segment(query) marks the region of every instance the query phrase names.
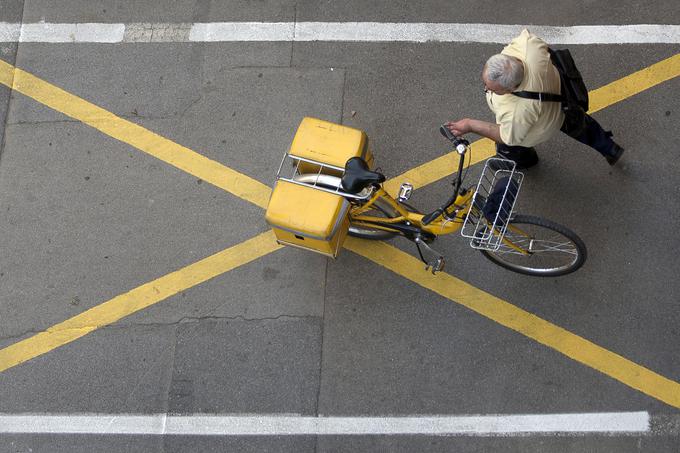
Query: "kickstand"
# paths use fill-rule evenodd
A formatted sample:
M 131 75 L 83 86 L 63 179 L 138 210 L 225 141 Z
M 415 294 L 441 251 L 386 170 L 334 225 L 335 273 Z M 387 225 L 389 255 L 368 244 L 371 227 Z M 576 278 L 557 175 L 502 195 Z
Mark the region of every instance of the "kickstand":
M 416 245 L 421 259 L 426 265 L 425 270 L 431 270 L 432 274 L 443 270 L 445 265 L 445 260 L 443 256 L 438 252 L 433 249 L 419 237 L 415 237 L 414 241 Z M 426 260 L 423 254 L 421 248 L 421 244 L 434 258 L 432 262 Z

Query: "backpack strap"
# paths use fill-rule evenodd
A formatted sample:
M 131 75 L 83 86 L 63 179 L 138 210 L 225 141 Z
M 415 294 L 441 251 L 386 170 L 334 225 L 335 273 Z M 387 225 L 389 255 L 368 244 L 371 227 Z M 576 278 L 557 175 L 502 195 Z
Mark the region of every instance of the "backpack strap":
M 537 100 L 541 102 L 563 102 L 563 96 L 551 93 L 547 93 L 528 91 L 518 91 L 510 93 L 521 98 Z

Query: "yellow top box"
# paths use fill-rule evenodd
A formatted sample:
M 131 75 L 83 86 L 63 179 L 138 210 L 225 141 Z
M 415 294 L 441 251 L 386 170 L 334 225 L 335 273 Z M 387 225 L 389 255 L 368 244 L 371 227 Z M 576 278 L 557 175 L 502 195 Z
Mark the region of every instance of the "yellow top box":
M 340 196 L 285 181 L 278 180 L 272 194 L 266 214 L 266 221 L 274 227 L 291 233 L 318 240 L 328 240 L 334 236 L 346 218 L 349 207 L 349 202 Z
M 367 146 L 368 140 L 366 134 L 360 130 L 310 117 L 305 117 L 300 124 L 290 148 L 289 154 L 300 157 L 344 168 L 346 162 L 352 157 L 359 156 L 369 161 Z

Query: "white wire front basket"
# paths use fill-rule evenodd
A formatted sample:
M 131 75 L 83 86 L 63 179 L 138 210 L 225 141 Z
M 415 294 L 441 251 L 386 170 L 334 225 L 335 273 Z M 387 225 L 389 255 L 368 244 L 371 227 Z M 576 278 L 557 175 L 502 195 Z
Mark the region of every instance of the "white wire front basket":
M 344 168 L 313 160 L 285 153 L 276 176 L 276 180 L 281 180 L 322 191 L 342 196 L 349 199 L 366 199 L 371 195 L 372 189 L 368 188 L 356 194 L 350 193 L 342 189 L 341 180 L 345 170 Z
M 461 235 L 470 239 L 470 245 L 474 248 L 494 251 L 499 249 L 511 218 L 524 175 L 516 170 L 516 165 L 514 161 L 498 158 L 490 158 L 486 162 L 472 199 L 472 205 L 461 230 Z

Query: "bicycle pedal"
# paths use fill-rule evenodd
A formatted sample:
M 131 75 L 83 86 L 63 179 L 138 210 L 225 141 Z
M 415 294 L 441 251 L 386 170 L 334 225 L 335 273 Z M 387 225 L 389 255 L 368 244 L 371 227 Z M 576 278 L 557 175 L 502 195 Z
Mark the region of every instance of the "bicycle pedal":
M 445 265 L 445 258 L 440 256 L 433 264 L 430 264 L 426 265 L 425 270 L 431 270 L 432 274 L 434 275 L 438 272 L 442 271 L 444 269 Z
M 409 200 L 412 194 L 413 190 L 413 185 L 407 182 L 401 184 L 401 186 L 399 190 L 398 196 L 397 198 L 399 202 L 404 202 Z
M 433 273 L 439 272 L 444 270 L 445 265 L 445 261 L 444 257 L 439 257 L 436 262 L 435 266 L 433 268 Z

